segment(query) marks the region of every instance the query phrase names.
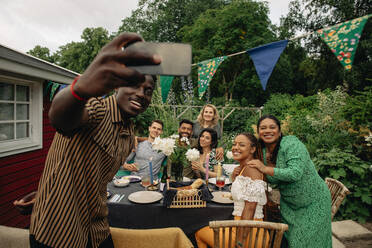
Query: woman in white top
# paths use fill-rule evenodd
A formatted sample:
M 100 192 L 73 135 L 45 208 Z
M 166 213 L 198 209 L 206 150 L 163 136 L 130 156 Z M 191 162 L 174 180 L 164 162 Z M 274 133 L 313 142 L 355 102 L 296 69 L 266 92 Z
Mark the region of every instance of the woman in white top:
M 232 148 L 233 158 L 241 164 L 234 169 L 232 176 L 233 182 L 231 189 L 231 193 L 234 203 L 234 209 L 233 214 L 235 220 L 263 220 L 263 207 L 267 201 L 265 192 L 266 184 L 263 180 L 263 174 L 255 168 L 252 168 L 246 165 L 251 159 L 257 158 L 256 154 L 257 140 L 252 134 L 247 133 L 243 133 L 236 136 Z M 213 231 L 209 227 L 205 227 L 197 231 L 195 235 L 198 247 L 203 248 L 209 246 L 213 247 Z M 242 238 L 238 232 L 238 245 L 245 248 L 248 244 L 243 245 L 241 242 Z M 262 242 L 262 236 L 260 241 L 258 241 L 259 247 L 263 247 Z

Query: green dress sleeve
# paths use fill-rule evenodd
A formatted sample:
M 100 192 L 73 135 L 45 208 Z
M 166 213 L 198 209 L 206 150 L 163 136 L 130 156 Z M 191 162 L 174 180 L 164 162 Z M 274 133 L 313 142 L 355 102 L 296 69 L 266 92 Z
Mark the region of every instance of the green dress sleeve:
M 280 181 L 289 182 L 294 182 L 300 180 L 302 177 L 305 169 L 306 159 L 309 155 L 305 146 L 297 137 L 293 136 L 285 136 L 281 141 L 275 168 L 274 169 L 274 174 L 273 178 Z

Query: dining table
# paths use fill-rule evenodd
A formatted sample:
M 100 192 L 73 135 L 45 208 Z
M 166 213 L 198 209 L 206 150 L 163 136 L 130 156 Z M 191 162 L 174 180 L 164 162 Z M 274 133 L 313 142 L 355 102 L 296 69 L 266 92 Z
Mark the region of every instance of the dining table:
M 110 182 L 107 187 L 111 195 L 120 195 L 114 199 L 121 199 L 118 201 L 113 201 L 109 198 L 107 203 L 109 212 L 108 217 L 109 225 L 112 227 L 135 229 L 148 229 L 172 227 L 179 227 L 195 245 L 196 244 L 194 236 L 195 232 L 201 228 L 209 225 L 209 221 L 218 220 L 228 220 L 232 219 L 233 205 L 232 203 L 219 203 L 211 201 L 206 203 L 206 207 L 198 208 L 168 208 L 163 205 L 163 199 L 147 204 L 132 202 L 127 198 L 133 193 L 146 190 L 141 184 L 140 182 L 131 183 L 125 187 L 116 187 L 113 182 Z M 217 186 L 209 184 L 209 188 L 213 191 L 218 191 Z M 223 189 L 224 191 L 228 191 L 230 186 L 226 185 Z M 161 193 L 158 188 L 157 191 Z

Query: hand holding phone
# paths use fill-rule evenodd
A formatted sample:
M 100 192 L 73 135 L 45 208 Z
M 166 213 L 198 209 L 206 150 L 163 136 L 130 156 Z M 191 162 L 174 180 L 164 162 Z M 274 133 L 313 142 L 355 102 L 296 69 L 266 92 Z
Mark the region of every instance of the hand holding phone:
M 130 45 L 123 50 L 130 50 L 134 49 L 142 52 L 146 52 L 159 55 L 161 58 L 161 64 L 155 65 L 127 66 L 130 68 L 134 69 L 143 74 L 154 75 L 164 75 L 185 76 L 189 75 L 191 71 L 191 58 L 192 54 L 191 45 L 187 44 L 179 43 L 163 43 L 141 42 L 137 42 Z

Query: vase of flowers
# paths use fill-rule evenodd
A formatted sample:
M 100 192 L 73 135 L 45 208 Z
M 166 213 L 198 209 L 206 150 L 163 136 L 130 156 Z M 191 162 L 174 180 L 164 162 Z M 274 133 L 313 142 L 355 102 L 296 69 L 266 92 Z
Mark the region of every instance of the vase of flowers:
M 171 165 L 171 175 L 173 175 L 177 181 L 182 181 L 183 177 L 183 171 L 184 167 L 188 165 L 187 160 L 194 161 L 189 159 L 199 158 L 199 151 L 196 149 L 190 149 L 190 143 L 187 137 L 183 137 L 179 138 L 179 135 L 173 135 L 168 138 L 162 138 L 156 137 L 152 145 L 153 149 L 163 152 L 168 158 Z

